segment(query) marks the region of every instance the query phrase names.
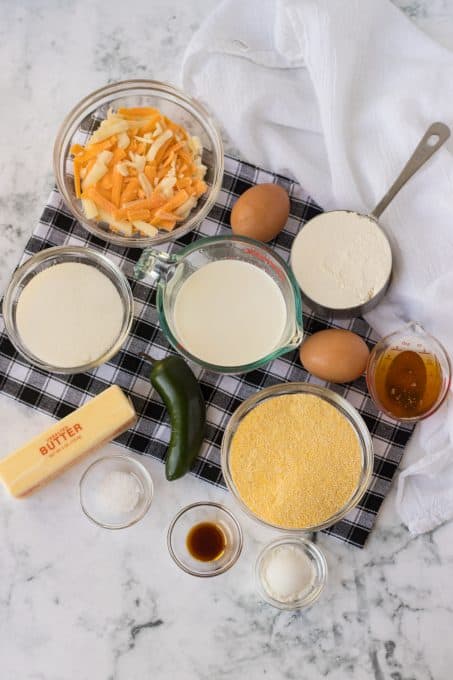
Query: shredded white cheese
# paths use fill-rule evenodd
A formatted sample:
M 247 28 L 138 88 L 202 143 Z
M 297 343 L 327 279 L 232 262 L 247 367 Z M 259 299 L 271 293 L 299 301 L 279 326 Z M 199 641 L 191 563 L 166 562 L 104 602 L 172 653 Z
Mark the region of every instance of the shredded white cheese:
M 144 173 L 140 172 L 138 175 L 138 179 L 141 186 L 145 194 L 148 198 L 152 195 L 152 187 L 148 179 Z
M 158 152 L 166 142 L 170 140 L 173 136 L 173 131 L 169 130 L 164 131 L 159 137 L 157 137 L 151 146 L 146 156 L 146 160 L 150 162 L 154 160 Z
M 100 220 L 107 223 L 112 227 L 119 231 L 126 236 L 132 236 L 133 232 L 132 225 L 127 221 L 116 220 L 111 214 L 99 208 L 98 212 Z
M 145 133 L 144 137 L 136 135 L 134 138 L 136 140 L 140 142 L 142 142 L 146 144 L 151 144 L 152 142 L 152 135 L 149 133 Z
M 198 202 L 194 196 L 190 196 L 181 206 L 175 210 L 175 214 L 185 219 L 196 204 Z
M 160 136 L 160 135 L 163 131 L 163 129 L 159 121 L 156 125 L 156 127 L 152 134 L 152 138 L 156 138 Z
M 91 199 L 85 198 L 81 198 L 82 205 L 85 215 L 88 219 L 92 219 L 96 218 L 98 214 L 98 210 L 96 204 Z
M 173 194 L 173 189 L 176 184 L 176 176 L 165 176 L 157 185 L 156 189 L 162 193 L 165 197 L 170 199 Z
M 93 185 L 101 179 L 107 173 L 108 169 L 107 165 L 98 159 L 95 163 L 82 182 L 82 190 L 85 191 L 89 187 Z
M 122 149 L 126 149 L 129 145 L 130 143 L 130 139 L 127 133 L 123 132 L 118 135 L 118 147 Z
M 202 146 L 199 137 L 195 136 L 191 136 L 188 140 L 188 144 L 189 148 L 193 153 L 196 157 L 200 155 L 202 150 Z
M 121 162 L 116 164 L 115 168 L 118 173 L 125 177 L 128 177 L 129 175 L 128 167 L 126 162 Z
M 111 118 L 104 120 L 96 131 L 95 131 L 90 139 L 90 144 L 100 142 L 115 134 L 119 134 L 126 131 L 129 127 L 128 122 L 123 120 L 118 119 L 116 120 Z
M 135 228 L 141 233 L 147 236 L 153 237 L 157 235 L 158 229 L 152 225 L 148 223 L 141 220 L 136 220 L 132 222 L 132 223 Z

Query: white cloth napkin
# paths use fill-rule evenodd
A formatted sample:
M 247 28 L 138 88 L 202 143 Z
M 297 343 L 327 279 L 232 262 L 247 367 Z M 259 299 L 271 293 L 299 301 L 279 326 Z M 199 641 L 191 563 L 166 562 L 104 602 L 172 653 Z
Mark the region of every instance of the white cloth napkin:
M 208 105 L 245 159 L 276 171 L 293 175 L 324 209 L 343 208 L 370 211 L 390 186 L 430 123 L 439 120 L 453 126 L 453 54 L 427 37 L 388 0 L 226 0 L 209 16 L 190 42 L 183 62 L 183 87 Z M 395 263 L 393 284 L 384 302 L 366 318 L 382 336 L 402 326 L 408 319 L 418 320 L 453 353 L 453 143 L 451 139 L 407 185 L 380 219 L 391 239 Z M 414 534 L 427 531 L 453 516 L 453 405 L 451 397 L 438 413 L 418 425 L 406 453 L 398 484 L 397 507 L 403 521 Z

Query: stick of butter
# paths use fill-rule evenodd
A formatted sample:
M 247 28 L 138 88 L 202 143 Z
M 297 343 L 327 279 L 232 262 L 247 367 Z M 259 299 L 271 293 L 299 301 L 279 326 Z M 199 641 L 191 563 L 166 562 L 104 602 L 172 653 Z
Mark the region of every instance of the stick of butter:
M 78 461 L 85 455 L 108 442 L 129 428 L 136 421 L 136 413 L 130 401 L 118 386 L 113 385 L 81 407 L 55 424 L 45 432 L 35 437 L 24 446 L 0 461 L 0 478 L 12 495 L 19 498 L 26 496 L 55 477 L 68 467 Z

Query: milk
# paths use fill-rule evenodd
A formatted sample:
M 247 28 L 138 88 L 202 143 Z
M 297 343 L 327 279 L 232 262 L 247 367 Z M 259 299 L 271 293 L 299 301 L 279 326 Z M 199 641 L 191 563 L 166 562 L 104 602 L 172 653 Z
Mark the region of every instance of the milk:
M 271 277 L 261 269 L 244 261 L 226 259 L 208 263 L 189 276 L 177 292 L 174 306 L 173 319 L 177 338 L 187 351 L 205 362 L 226 367 L 238 366 L 254 362 L 269 354 L 280 345 L 287 320 L 286 304 L 280 289 Z

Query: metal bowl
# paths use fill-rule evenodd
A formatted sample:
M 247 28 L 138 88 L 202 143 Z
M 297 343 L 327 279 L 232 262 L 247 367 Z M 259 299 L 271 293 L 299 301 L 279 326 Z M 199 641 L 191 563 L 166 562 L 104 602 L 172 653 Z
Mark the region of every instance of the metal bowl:
M 351 211 L 341 210 L 339 211 L 331 211 L 318 215 L 308 222 L 296 237 L 293 243 L 291 254 L 291 268 L 299 285 L 303 302 L 312 309 L 323 316 L 332 316 L 338 318 L 354 318 L 363 315 L 370 311 L 378 305 L 385 295 L 390 285 L 392 276 L 392 250 L 387 236 L 377 220 L 373 215 L 365 215 Z M 338 308 L 325 305 L 316 300 L 305 291 L 295 270 L 296 268 L 293 261 L 293 257 L 294 249 L 297 244 L 298 237 L 303 234 L 304 230 L 308 224 L 315 223 L 317 219 L 321 219 L 326 215 L 333 215 L 337 213 L 343 215 L 348 214 L 365 218 L 373 223 L 380 236 L 387 245 L 390 256 L 390 265 L 387 276 L 378 290 L 366 301 L 360 304 L 354 306 Z

